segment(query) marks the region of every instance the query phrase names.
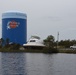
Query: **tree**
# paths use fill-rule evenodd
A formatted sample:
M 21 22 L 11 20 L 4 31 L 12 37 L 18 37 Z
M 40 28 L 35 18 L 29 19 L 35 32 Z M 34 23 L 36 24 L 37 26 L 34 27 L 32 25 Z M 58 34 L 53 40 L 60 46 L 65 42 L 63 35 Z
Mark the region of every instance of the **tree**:
M 43 40 L 45 45 L 49 48 L 54 48 L 54 43 L 55 39 L 54 36 L 50 35 L 44 40 Z
M 7 38 L 6 41 L 6 45 L 10 44 L 9 43 L 9 38 Z
M 4 39 L 2 38 L 1 37 L 0 42 L 1 47 L 4 42 Z
M 62 47 L 68 48 L 73 45 L 76 44 L 76 40 L 72 40 L 68 39 L 69 40 L 62 40 L 59 42 L 59 46 L 64 46 Z

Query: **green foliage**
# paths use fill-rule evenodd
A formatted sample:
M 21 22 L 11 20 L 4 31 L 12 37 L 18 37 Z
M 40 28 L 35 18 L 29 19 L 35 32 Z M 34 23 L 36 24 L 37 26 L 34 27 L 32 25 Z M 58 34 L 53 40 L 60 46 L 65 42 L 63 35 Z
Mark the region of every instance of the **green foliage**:
M 54 47 L 54 43 L 55 39 L 54 36 L 50 35 L 44 40 L 43 40 L 45 45 L 49 48 L 53 48 Z
M 8 37 L 6 40 L 6 45 L 8 45 L 10 41 Z
M 58 52 L 61 53 L 71 53 L 76 54 L 76 50 L 71 50 L 67 49 L 69 50 L 63 49 L 64 50 L 59 49 Z
M 65 46 L 63 47 L 68 48 L 73 45 L 76 44 L 76 40 L 62 40 L 59 42 L 59 46 Z
M 0 40 L 0 47 L 3 45 L 4 41 L 4 39 L 2 37 Z
M 15 50 L 20 48 L 21 45 L 19 44 L 15 44 L 15 43 L 12 45 L 10 45 L 10 49 L 11 49 Z
M 56 48 L 46 47 L 44 49 L 45 54 L 46 53 L 58 53 L 58 50 Z

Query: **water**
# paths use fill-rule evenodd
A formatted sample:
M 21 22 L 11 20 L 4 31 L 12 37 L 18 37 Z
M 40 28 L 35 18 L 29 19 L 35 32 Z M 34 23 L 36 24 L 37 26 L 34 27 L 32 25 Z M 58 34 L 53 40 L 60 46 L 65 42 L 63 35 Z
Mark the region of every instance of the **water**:
M 2 53 L 1 56 L 1 64 L 2 68 L 1 66 L 2 71 L 2 75 L 25 75 L 26 74 L 25 69 L 24 65 L 25 67 L 25 59 L 24 54 L 20 53 Z
M 76 75 L 76 54 L 59 54 L 61 53 L 55 54 L 50 54 L 34 53 L 0 53 L 0 75 Z

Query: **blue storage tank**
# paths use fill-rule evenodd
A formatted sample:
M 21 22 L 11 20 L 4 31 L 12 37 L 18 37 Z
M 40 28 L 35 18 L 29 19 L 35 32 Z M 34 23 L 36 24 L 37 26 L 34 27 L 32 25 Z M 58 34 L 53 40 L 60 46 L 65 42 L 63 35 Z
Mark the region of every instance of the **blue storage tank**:
M 26 14 L 21 12 L 17 12 L 13 11 L 14 12 L 6 12 L 2 14 L 2 38 L 5 40 L 8 38 L 10 42 L 17 43 L 21 44 L 21 45 L 25 43 L 26 43 L 27 39 L 27 15 Z

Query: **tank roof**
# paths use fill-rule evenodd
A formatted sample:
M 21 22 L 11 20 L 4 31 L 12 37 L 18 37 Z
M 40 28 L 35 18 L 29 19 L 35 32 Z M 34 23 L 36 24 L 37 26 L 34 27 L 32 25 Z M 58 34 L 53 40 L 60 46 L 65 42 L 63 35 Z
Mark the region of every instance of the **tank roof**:
M 7 11 L 2 14 L 2 19 L 7 18 L 19 18 L 26 19 L 27 17 L 26 13 L 24 13 L 20 11 Z

